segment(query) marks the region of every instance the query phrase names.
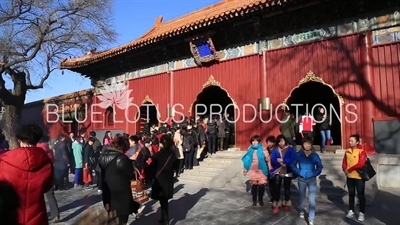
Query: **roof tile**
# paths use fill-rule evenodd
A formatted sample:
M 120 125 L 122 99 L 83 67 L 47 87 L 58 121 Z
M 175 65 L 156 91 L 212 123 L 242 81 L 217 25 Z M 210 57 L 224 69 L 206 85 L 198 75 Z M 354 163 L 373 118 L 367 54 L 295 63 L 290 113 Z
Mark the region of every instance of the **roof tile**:
M 149 43 L 152 43 L 166 36 L 173 36 L 174 33 L 182 33 L 190 31 L 191 26 L 192 27 L 196 28 L 203 23 L 207 22 L 205 25 L 207 26 L 224 16 L 231 15 L 230 17 L 242 15 L 255 7 L 265 3 L 274 5 L 276 3 L 280 4 L 280 0 L 224 0 L 222 1 L 198 10 L 164 23 L 162 23 L 162 16 L 159 16 L 156 20 L 154 26 L 147 32 L 136 40 L 115 48 L 97 53 L 88 53 L 84 56 L 70 59 L 66 59 L 61 62 L 60 68 L 77 68 L 118 55 L 136 48 L 139 48 Z M 286 2 L 287 0 L 281 0 Z

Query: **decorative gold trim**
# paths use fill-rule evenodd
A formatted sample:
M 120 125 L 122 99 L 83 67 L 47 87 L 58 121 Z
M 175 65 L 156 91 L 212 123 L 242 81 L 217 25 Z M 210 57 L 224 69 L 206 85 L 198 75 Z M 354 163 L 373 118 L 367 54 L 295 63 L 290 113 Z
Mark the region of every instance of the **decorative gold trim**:
M 287 102 L 291 96 L 294 91 L 302 85 L 309 82 L 317 82 L 329 87 L 338 99 L 341 107 L 342 106 L 344 105 L 344 101 L 343 97 L 338 94 L 331 85 L 327 83 L 321 78 L 317 76 L 310 70 L 306 75 L 306 76 L 299 81 L 298 85 L 293 88 L 292 89 L 287 97 L 284 99 L 283 104 L 287 104 Z M 282 106 L 282 109 L 284 110 L 287 108 L 284 106 Z
M 148 96 L 150 95 L 146 95 L 144 99 L 141 104 L 142 105 L 146 103 L 150 103 L 154 105 L 154 101 Z
M 140 106 L 139 107 L 139 108 L 144 105 L 144 104 L 149 103 L 155 107 L 157 112 L 157 119 L 160 124 L 160 122 L 161 115 L 157 106 L 154 102 L 149 96 L 150 95 L 146 95 L 143 101 L 142 101 Z M 139 114 L 139 112 L 136 112 L 136 114 L 134 118 L 135 118 L 135 122 L 138 118 L 137 117 Z M 159 124 L 157 125 L 158 127 L 159 125 Z M 139 120 L 138 121 L 139 123 Z
M 232 102 L 234 106 L 235 109 L 237 109 L 239 108 L 237 104 L 226 89 L 221 86 L 220 82 L 216 80 L 213 76 L 214 75 L 210 75 L 209 79 L 204 83 L 201 90 L 196 96 L 196 100 L 193 101 L 190 106 L 188 111 L 191 116 L 191 114 L 193 105 L 196 101 L 198 96 L 207 88 L 211 86 L 215 86 L 220 88 L 227 93 L 228 97 Z

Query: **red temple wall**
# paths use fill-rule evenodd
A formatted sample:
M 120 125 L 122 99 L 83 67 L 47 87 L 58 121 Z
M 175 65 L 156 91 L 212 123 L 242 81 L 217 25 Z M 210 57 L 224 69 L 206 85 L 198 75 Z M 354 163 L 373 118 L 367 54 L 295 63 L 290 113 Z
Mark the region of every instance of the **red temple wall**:
M 221 87 L 226 90 L 228 94 L 237 104 L 239 109 L 235 111 L 237 120 L 235 133 L 236 139 L 236 145 L 242 149 L 247 149 L 251 135 L 259 134 L 259 127 L 254 125 L 258 123 L 244 123 L 242 119 L 250 120 L 254 117 L 254 112 L 251 108 L 243 109 L 243 104 L 253 104 L 255 107 L 260 94 L 260 81 L 259 77 L 261 60 L 259 55 L 250 56 L 226 61 L 206 67 L 196 67 L 173 72 L 173 83 L 174 104 L 182 104 L 184 108 L 180 110 L 176 109 L 189 117 L 190 108 L 203 89 L 203 85 L 207 82 L 211 75 L 219 82 Z
M 152 102 L 156 107 L 159 114 L 159 120 L 165 121 L 167 116 L 166 114 L 169 101 L 170 89 L 170 81 L 169 74 L 165 73 L 156 75 L 148 76 L 136 79 L 130 80 L 128 82 L 129 89 L 132 90 L 131 96 L 134 98 L 132 103 L 139 107 L 148 100 L 152 101 Z M 135 121 L 137 117 L 137 108 L 132 106 L 129 110 L 129 115 L 130 120 Z M 134 124 L 127 124 L 128 126 L 124 129 L 131 133 L 136 133 L 137 126 Z M 145 99 L 147 95 L 150 99 Z
M 344 98 L 344 106 L 342 106 L 342 143 L 347 143 L 347 138 L 351 133 L 362 133 L 362 101 L 358 100 L 352 100 L 361 97 L 362 93 L 362 87 L 357 84 L 355 76 L 360 64 L 359 35 L 352 35 L 343 37 L 290 47 L 282 49 L 269 51 L 266 53 L 267 89 L 267 95 L 270 99 L 272 105 L 276 106 L 281 103 L 288 97 L 292 89 L 298 86 L 300 80 L 311 70 L 317 76 L 323 79 L 324 82 L 332 86 L 335 91 Z M 347 104 L 355 104 L 359 118 L 356 123 L 348 123 L 344 121 L 346 117 L 350 120 L 354 120 L 354 116 L 345 111 Z M 268 133 L 279 134 L 279 129 L 278 122 L 274 119 L 273 122 L 262 125 L 262 130 Z M 350 110 L 354 112 L 354 108 L 347 108 Z
M 399 118 L 400 112 L 400 65 L 400 41 L 395 43 L 375 46 L 372 48 L 374 87 L 375 90 L 373 95 L 376 99 L 374 101 L 375 105 L 374 110 L 374 119 L 382 119 L 390 117 L 394 117 Z
M 69 134 L 72 130 L 72 123 L 65 121 L 62 116 L 54 114 L 55 107 L 50 105 L 45 105 L 41 114 L 42 120 L 44 124 L 48 129 L 48 133 L 50 140 L 56 140 L 59 134 Z M 87 113 L 85 118 L 78 118 L 78 131 L 82 130 L 86 130 L 86 133 L 90 132 L 94 128 L 93 123 L 90 116 L 92 111 L 91 110 L 91 106 L 92 104 L 91 99 L 84 103 L 87 105 Z M 61 109 L 62 105 L 59 105 L 59 109 Z M 74 112 L 71 113 L 74 114 Z

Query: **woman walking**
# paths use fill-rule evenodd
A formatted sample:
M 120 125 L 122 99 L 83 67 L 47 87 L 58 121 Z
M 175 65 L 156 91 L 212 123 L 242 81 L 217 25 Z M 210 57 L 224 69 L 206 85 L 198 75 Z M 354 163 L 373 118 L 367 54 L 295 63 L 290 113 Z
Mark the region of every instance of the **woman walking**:
M 140 204 L 134 201 L 133 198 L 131 188 L 131 181 L 134 177 L 134 169 L 130 160 L 124 153 L 129 149 L 129 144 L 127 139 L 121 136 L 120 136 L 112 140 L 111 144 L 103 153 L 99 160 L 99 165 L 101 169 L 102 181 L 103 182 L 102 186 L 103 190 L 102 194 L 104 207 L 108 213 L 109 220 L 116 220 L 116 225 L 126 225 L 128 221 L 129 215 L 138 211 Z
M 266 163 L 269 158 L 268 151 L 264 150 L 262 145 L 261 140 L 259 135 L 254 135 L 250 140 L 250 146 L 247 152 L 242 159 L 244 166 L 243 174 L 245 175 L 249 174 L 251 187 L 252 198 L 253 202 L 253 206 L 257 206 L 257 199 L 260 206 L 264 206 L 263 198 L 265 190 L 265 185 L 267 184 L 268 172 L 268 167 Z
M 304 218 L 304 200 L 306 193 L 307 187 L 309 192 L 309 206 L 308 217 L 309 225 L 314 225 L 315 212 L 315 208 L 316 204 L 315 200 L 317 189 L 317 181 L 316 177 L 320 175 L 323 168 L 321 160 L 318 154 L 313 151 L 312 150 L 313 139 L 307 136 L 302 142 L 302 149 L 298 152 L 296 154 L 295 158 L 291 164 L 292 171 L 298 178 L 298 184 L 300 197 L 299 202 L 300 218 Z
M 358 148 L 360 141 L 360 137 L 357 133 L 353 135 L 351 135 L 349 140 L 350 148 L 346 150 L 344 157 L 343 156 L 342 168 L 347 177 L 347 184 L 349 196 L 349 210 L 346 216 L 348 218 L 353 218 L 355 215 L 355 196 L 356 190 L 358 195 L 360 211 L 358 217 L 358 221 L 364 221 L 365 219 L 366 197 L 365 199 L 365 181 L 362 180 L 360 174 L 357 170 L 363 167 L 367 159 L 367 156 L 364 150 Z
M 181 128 L 179 127 L 177 127 L 175 132 L 174 135 L 173 141 L 175 145 L 175 147 L 173 148 L 177 158 L 179 159 L 179 165 L 176 169 L 176 174 L 178 178 L 180 174 L 184 172 L 184 168 L 183 170 L 184 164 L 184 160 L 183 145 L 182 147 L 183 141 L 183 137 L 181 133 Z
M 160 151 L 156 153 L 152 156 L 150 165 L 146 169 L 146 177 L 152 177 L 154 180 L 152 186 L 152 191 L 151 198 L 160 202 L 161 208 L 161 218 L 159 221 L 160 224 L 168 225 L 170 224 L 169 213 L 169 209 L 168 200 L 173 198 L 174 178 L 174 172 L 176 165 L 178 161 L 174 151 L 172 149 L 174 143 L 172 138 L 168 135 L 163 135 L 160 141 Z
M 292 176 L 293 178 L 292 170 L 290 166 L 295 157 L 296 151 L 293 146 L 289 145 L 284 135 L 279 135 L 276 139 L 276 147 L 272 150 L 271 155 L 271 165 L 272 167 L 271 174 L 273 177 L 274 186 L 273 191 L 273 213 L 275 214 L 279 213 L 281 204 L 280 197 L 280 191 L 283 182 L 284 192 L 284 200 L 283 204 L 285 211 L 290 211 L 291 207 L 291 202 L 290 198 L 291 190 L 290 191 Z

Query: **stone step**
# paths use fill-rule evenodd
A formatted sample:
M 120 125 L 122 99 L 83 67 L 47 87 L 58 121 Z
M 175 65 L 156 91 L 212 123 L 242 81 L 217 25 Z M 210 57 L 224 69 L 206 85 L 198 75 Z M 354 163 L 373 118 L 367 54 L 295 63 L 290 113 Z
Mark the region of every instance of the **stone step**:
M 204 161 L 205 162 L 200 162 L 200 167 L 205 168 L 211 168 L 220 169 L 227 168 L 225 167 L 230 164 L 225 163 L 219 163 Z
M 228 164 L 232 163 L 235 159 L 218 158 L 209 157 L 205 159 L 204 162 L 212 163 L 221 164 Z
M 204 167 L 202 163 L 200 166 L 197 166 L 193 167 L 193 171 L 199 171 L 197 170 L 208 172 L 220 172 L 225 168 L 211 167 Z
M 202 181 L 206 180 L 208 181 L 212 179 L 217 175 L 219 174 L 212 174 L 212 173 L 200 175 L 199 174 L 191 173 L 184 172 L 184 173 L 180 175 L 180 177 L 185 178 L 195 179 L 200 180 L 204 180 Z

